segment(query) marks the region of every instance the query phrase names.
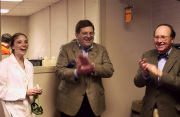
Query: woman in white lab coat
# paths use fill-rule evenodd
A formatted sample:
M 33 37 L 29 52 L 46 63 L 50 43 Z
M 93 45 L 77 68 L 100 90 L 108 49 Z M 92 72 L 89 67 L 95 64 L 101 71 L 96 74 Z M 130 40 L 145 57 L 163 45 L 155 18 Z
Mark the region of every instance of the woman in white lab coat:
M 9 57 L 5 59 L 0 62 L 0 97 L 4 111 L 5 117 L 32 117 L 33 115 L 31 111 L 31 105 L 33 96 L 37 95 L 42 93 L 42 89 L 33 88 L 33 65 L 26 59 L 24 59 L 24 55 L 26 54 L 28 47 L 28 41 L 27 36 L 21 33 L 17 33 L 12 36 L 11 45 L 12 53 Z

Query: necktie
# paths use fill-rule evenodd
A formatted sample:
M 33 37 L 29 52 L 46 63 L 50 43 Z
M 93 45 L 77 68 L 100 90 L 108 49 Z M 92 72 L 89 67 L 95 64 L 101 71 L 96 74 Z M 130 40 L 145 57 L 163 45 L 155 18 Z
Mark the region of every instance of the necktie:
M 160 60 L 162 58 L 168 59 L 168 53 L 162 54 L 159 53 L 158 56 L 158 60 Z

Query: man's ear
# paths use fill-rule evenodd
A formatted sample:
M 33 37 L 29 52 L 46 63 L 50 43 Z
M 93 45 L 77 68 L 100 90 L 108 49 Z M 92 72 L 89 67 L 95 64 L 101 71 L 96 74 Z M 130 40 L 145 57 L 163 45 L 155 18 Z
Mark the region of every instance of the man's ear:
M 174 42 L 175 38 L 172 38 L 171 41 L 172 45 Z
M 75 33 L 76 39 L 78 37 L 78 33 Z

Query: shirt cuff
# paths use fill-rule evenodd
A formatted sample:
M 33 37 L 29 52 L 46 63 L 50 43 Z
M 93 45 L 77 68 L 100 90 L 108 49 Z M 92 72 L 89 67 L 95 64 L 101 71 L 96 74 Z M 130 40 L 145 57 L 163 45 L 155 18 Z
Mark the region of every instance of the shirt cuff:
M 75 78 L 79 78 L 79 76 L 77 74 L 77 68 L 76 70 L 75 68 L 74 73 Z
M 26 90 L 25 89 L 21 89 L 19 96 L 20 96 L 18 100 L 24 100 L 26 97 Z
M 150 78 L 149 74 L 146 78 L 145 76 L 143 72 L 142 71 L 142 75 L 144 79 L 144 80 L 148 80 Z
M 161 79 L 161 77 L 158 77 L 158 81 L 162 80 Z

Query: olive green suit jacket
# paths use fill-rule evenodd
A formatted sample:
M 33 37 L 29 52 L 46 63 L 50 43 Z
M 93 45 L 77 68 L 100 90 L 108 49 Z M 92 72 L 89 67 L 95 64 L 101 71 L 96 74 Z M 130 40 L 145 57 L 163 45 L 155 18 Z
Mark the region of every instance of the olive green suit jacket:
M 134 79 L 134 82 L 137 87 L 142 87 L 146 86 L 145 95 L 142 102 L 143 104 L 143 106 L 141 112 L 141 117 L 152 117 L 154 106 L 156 103 L 158 108 L 160 117 L 180 117 L 180 51 L 176 49 L 173 47 L 169 56 L 163 69 L 163 73 L 161 78 L 159 82 L 158 79 L 158 78 L 150 73 L 150 77 L 148 80 L 144 80 L 141 69 L 139 68 L 136 75 Z M 158 54 L 157 50 L 151 50 L 149 51 L 144 53 L 142 59 L 145 58 L 147 59 L 147 62 L 155 65 L 158 66 Z
M 75 59 L 77 58 L 79 54 L 82 54 L 82 52 L 78 45 L 77 41 L 76 39 L 71 42 L 62 46 L 60 51 L 55 70 L 55 74 L 61 81 L 58 88 L 57 96 L 56 101 L 56 105 L 57 109 L 66 114 L 71 116 L 75 116 L 79 110 L 81 106 L 85 94 L 86 92 L 91 107 L 93 112 L 97 116 L 101 115 L 105 110 L 105 94 L 104 89 L 101 78 L 110 78 L 113 74 L 114 71 L 113 66 L 110 60 L 106 48 L 98 44 L 94 43 L 93 44 L 93 49 L 89 52 L 88 57 L 88 58 L 91 62 L 95 63 L 95 72 L 90 74 L 79 76 L 79 78 L 75 80 L 74 71 L 77 67 L 77 65 L 73 66 L 71 67 L 73 68 L 67 68 L 68 64 L 71 63 L 75 63 Z

